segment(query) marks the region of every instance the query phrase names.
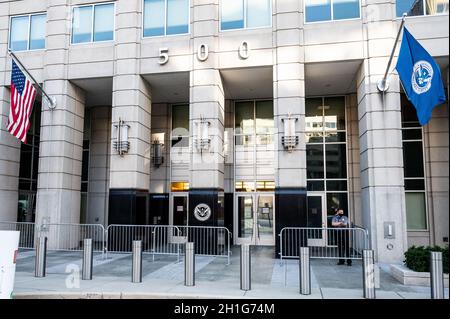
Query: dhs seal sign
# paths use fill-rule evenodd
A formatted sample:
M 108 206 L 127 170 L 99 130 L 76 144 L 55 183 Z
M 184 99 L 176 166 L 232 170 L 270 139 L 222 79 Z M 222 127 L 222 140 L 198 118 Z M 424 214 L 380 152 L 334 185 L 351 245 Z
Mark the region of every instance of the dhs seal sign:
M 433 68 L 429 62 L 422 60 L 414 64 L 411 82 L 412 83 L 412 87 L 415 93 L 420 95 L 421 94 L 428 92 L 431 87 L 433 78 L 434 72 Z
M 198 220 L 203 222 L 208 220 L 211 216 L 211 208 L 206 204 L 200 204 L 196 206 L 194 210 L 194 215 L 196 218 Z

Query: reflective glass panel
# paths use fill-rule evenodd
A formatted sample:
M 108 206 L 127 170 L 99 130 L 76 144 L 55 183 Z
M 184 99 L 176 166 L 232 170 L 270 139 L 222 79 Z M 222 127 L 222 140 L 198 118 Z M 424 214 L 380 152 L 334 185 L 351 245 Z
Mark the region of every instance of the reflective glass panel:
M 247 237 L 251 237 L 253 234 L 253 196 L 238 196 L 238 216 L 239 220 L 238 229 L 239 237 L 243 238 Z
M 165 0 L 144 0 L 144 37 L 165 35 Z
M 274 130 L 273 101 L 257 101 L 256 104 L 256 134 L 273 134 Z
M 407 224 L 407 230 L 424 230 L 427 228 L 426 215 L 425 198 L 425 194 L 422 192 L 413 193 L 407 192 L 405 195 L 406 206 Z
M 35 15 L 31 16 L 30 40 L 30 50 L 40 49 L 44 49 L 45 47 L 46 25 L 46 16 L 47 15 L 44 14 L 40 15 Z
M 315 179 L 324 178 L 324 166 L 323 145 L 306 145 L 307 168 L 307 179 Z
M 11 19 L 10 42 L 10 49 L 13 51 L 22 51 L 28 49 L 28 39 L 29 23 L 29 19 L 28 15 L 23 17 L 14 17 Z
M 189 32 L 189 0 L 168 0 L 167 7 L 167 35 L 180 34 L 184 34 Z
M 325 104 L 324 108 L 325 114 L 325 130 L 346 130 L 345 115 L 345 97 L 332 97 L 330 98 L 325 98 L 324 104 Z
M 421 0 L 396 0 L 396 11 L 397 17 L 402 17 L 403 13 L 407 13 L 409 17 L 410 16 L 422 15 L 424 14 L 423 1 Z
M 221 29 L 224 30 L 237 29 L 244 28 L 244 0 L 226 0 L 221 2 Z
M 305 0 L 306 2 L 305 8 L 306 10 L 306 22 L 328 21 L 331 20 L 331 0 Z
M 270 26 L 271 24 L 272 13 L 271 10 L 271 0 L 247 0 L 247 27 L 250 28 Z
M 404 177 L 424 177 L 423 151 L 422 141 L 418 141 L 416 142 L 403 142 L 403 150 L 404 172 Z
M 94 29 L 94 41 L 106 41 L 113 40 L 114 36 L 114 4 L 106 4 L 104 5 L 99 5 L 95 6 Z
M 85 7 L 75 7 L 73 11 L 74 17 L 73 15 L 72 36 L 72 43 L 79 43 L 90 42 L 92 37 L 92 6 L 87 6 Z
M 326 178 L 347 178 L 346 165 L 346 144 L 328 144 L 324 147 L 326 147 Z
M 359 18 L 360 16 L 359 0 L 334 0 L 333 3 L 333 20 L 350 19 Z
M 449 12 L 449 0 L 426 0 L 426 14 L 429 15 L 447 13 Z
M 235 124 L 236 134 L 254 134 L 254 102 L 240 102 L 235 104 Z

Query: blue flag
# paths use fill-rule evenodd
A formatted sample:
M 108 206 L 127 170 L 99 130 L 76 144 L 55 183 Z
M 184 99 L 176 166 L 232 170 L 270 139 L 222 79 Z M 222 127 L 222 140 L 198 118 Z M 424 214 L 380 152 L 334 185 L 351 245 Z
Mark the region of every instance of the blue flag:
M 425 125 L 429 122 L 434 107 L 445 102 L 446 97 L 439 67 L 431 56 L 409 32 L 405 27 L 404 29 L 403 39 L 396 68 L 406 94 L 411 103 L 415 106 L 420 124 Z

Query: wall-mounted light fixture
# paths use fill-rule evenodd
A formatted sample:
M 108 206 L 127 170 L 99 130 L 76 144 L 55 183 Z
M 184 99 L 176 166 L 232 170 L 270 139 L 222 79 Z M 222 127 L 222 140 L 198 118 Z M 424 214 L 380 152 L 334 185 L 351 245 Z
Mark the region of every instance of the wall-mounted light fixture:
M 299 136 L 296 135 L 296 123 L 298 120 L 298 118 L 295 118 L 290 115 L 286 118 L 282 119 L 282 121 L 284 124 L 284 133 L 282 137 L 282 144 L 284 147 L 288 152 L 292 152 L 299 143 Z
M 120 117 L 119 120 L 118 124 L 114 124 L 115 130 L 115 136 L 113 144 L 114 149 L 118 152 L 120 156 L 122 156 L 129 151 L 130 147 L 130 143 L 128 140 L 128 131 L 130 127 L 130 126 L 125 123 Z
M 209 128 L 211 124 L 210 122 L 201 117 L 201 119 L 199 120 L 194 121 L 194 128 L 195 126 L 194 135 L 194 144 L 198 151 L 201 152 L 209 149 L 211 144 L 211 139 L 209 135 Z
M 153 163 L 155 167 L 160 167 L 164 162 L 163 150 L 164 144 L 164 133 L 160 133 L 162 134 L 153 134 L 152 139 L 152 163 Z

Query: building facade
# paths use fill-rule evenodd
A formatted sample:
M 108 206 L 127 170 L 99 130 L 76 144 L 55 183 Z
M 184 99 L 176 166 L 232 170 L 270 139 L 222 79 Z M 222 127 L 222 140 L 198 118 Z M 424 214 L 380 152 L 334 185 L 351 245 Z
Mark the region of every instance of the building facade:
M 421 127 L 392 67 L 389 73 L 389 91 L 380 94 L 376 83 L 383 77 L 400 24 L 402 13 L 407 12 L 406 26 L 438 62 L 448 92 L 449 56 L 449 0 L 127 0 L 105 1 L 83 0 L 2 0 L 0 4 L 0 221 L 25 221 L 63 223 L 136 224 L 226 226 L 233 234 L 233 243 L 277 246 L 279 232 L 285 227 L 326 227 L 335 207 L 342 207 L 354 224 L 368 229 L 377 261 L 402 262 L 404 251 L 411 245 L 448 245 L 449 225 L 448 132 L 448 103 L 436 107 L 429 125 Z M 44 97 L 35 103 L 27 144 L 21 144 L 7 132 L 11 62 L 8 49 L 12 50 L 57 104 L 53 109 Z

